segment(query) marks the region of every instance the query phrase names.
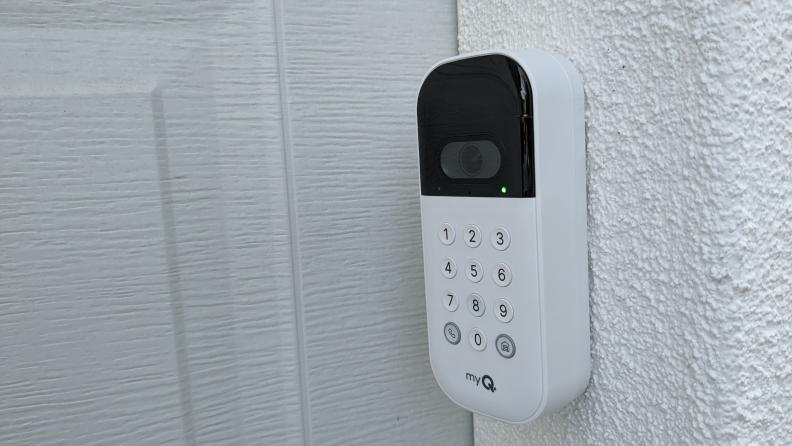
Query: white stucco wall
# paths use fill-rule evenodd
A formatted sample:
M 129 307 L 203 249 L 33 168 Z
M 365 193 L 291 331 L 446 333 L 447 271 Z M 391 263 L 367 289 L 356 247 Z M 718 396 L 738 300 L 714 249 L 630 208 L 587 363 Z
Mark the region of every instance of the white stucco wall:
M 589 388 L 584 395 L 559 413 L 519 428 L 476 416 L 475 433 L 477 445 L 688 444 L 792 444 L 792 300 L 789 277 L 792 271 L 792 7 L 788 2 L 698 0 L 682 2 L 459 0 L 458 5 L 460 53 L 499 47 L 544 49 L 568 56 L 582 72 L 587 98 L 587 131 L 593 370 Z

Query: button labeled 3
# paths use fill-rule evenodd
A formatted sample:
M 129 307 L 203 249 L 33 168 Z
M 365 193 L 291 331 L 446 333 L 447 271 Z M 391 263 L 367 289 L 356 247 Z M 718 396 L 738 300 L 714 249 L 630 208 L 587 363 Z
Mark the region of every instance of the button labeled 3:
M 500 226 L 496 226 L 491 232 L 490 239 L 491 237 L 491 242 L 494 248 L 501 251 L 505 250 L 509 247 L 510 243 L 510 234 L 504 227 Z

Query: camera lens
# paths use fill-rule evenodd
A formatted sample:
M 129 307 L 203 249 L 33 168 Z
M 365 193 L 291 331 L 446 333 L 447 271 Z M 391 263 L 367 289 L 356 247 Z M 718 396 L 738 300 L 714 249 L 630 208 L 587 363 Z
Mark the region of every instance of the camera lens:
M 459 160 L 462 171 L 467 175 L 471 177 L 474 177 L 480 173 L 484 166 L 484 158 L 481 149 L 474 143 L 467 143 L 461 150 L 459 156 Z

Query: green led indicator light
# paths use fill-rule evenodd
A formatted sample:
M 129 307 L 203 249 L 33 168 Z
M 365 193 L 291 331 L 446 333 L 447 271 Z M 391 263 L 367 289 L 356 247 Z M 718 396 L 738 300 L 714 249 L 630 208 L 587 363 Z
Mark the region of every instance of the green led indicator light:
M 501 192 L 505 194 L 507 190 L 506 187 L 502 187 L 501 190 Z

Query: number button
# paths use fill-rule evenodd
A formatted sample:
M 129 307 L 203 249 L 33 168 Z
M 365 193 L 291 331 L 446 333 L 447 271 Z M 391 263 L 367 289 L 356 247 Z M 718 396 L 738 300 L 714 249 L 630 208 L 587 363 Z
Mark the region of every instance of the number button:
M 496 339 L 496 348 L 499 354 L 503 357 L 507 359 L 512 358 L 516 351 L 516 347 L 513 340 L 508 336 L 504 334 L 500 334 Z
M 476 328 L 472 328 L 469 333 L 469 340 L 470 344 L 474 349 L 478 351 L 482 351 L 486 348 L 487 342 L 486 337 L 482 330 Z
M 450 245 L 454 242 L 455 238 L 455 233 L 454 229 L 452 225 L 448 223 L 443 223 L 440 227 L 439 233 L 439 237 L 441 242 L 446 245 Z
M 510 237 L 509 233 L 505 228 L 501 226 L 496 226 L 491 232 L 491 242 L 494 248 L 501 251 L 508 249 L 510 242 Z
M 448 342 L 454 345 L 458 344 L 461 338 L 460 334 L 461 334 L 459 329 L 457 325 L 452 322 L 450 322 L 445 325 L 444 330 L 444 335 Z
M 469 280 L 476 283 L 481 281 L 483 274 L 483 269 L 480 263 L 476 260 L 472 259 L 466 262 L 465 268 L 465 272 Z
M 493 266 L 492 275 L 493 279 L 497 285 L 504 287 L 508 286 L 511 283 L 512 277 L 511 271 L 507 265 L 503 263 L 498 263 Z
M 457 270 L 457 266 L 454 260 L 447 256 L 442 259 L 441 264 L 441 271 L 444 276 L 449 279 L 455 277 Z
M 469 295 L 467 301 L 467 305 L 470 312 L 473 316 L 477 317 L 481 317 L 485 312 L 486 307 L 484 302 L 481 296 L 475 293 Z
M 481 242 L 481 233 L 478 227 L 474 225 L 467 225 L 464 230 L 464 240 L 467 245 L 472 248 L 478 247 Z
M 458 298 L 455 292 L 449 289 L 444 291 L 441 299 L 445 309 L 451 312 L 455 312 L 458 308 L 459 304 L 458 302 Z
M 494 306 L 495 315 L 498 320 L 504 323 L 510 322 L 513 318 L 513 308 L 509 302 L 505 299 L 499 299 L 495 301 Z

